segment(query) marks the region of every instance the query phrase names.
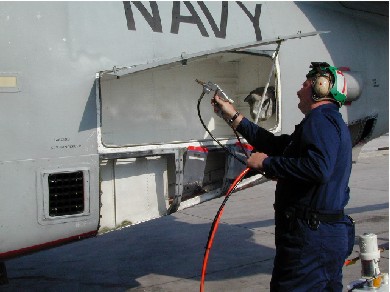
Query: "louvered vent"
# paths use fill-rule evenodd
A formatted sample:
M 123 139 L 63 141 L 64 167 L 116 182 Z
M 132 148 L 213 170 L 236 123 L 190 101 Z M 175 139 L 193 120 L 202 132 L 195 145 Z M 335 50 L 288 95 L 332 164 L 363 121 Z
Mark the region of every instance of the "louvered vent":
M 77 172 L 55 173 L 49 174 L 48 178 L 49 194 L 49 216 L 59 216 L 79 214 L 84 211 L 84 182 L 83 171 L 75 171 Z

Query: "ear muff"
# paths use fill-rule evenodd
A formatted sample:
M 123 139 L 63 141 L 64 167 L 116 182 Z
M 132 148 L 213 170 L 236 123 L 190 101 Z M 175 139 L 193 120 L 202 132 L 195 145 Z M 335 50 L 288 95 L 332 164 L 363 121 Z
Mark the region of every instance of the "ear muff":
M 347 86 L 346 79 L 344 75 L 340 70 L 335 67 L 331 66 L 325 62 L 311 62 L 310 68 L 312 68 L 306 76 L 306 78 L 312 79 L 313 97 L 312 95 L 313 100 L 317 101 L 323 98 L 327 100 L 329 95 L 332 99 L 336 101 L 340 107 L 344 104 L 347 98 Z
M 313 86 L 314 94 L 313 98 L 316 100 L 328 96 L 331 90 L 332 86 L 332 84 L 329 77 L 325 75 L 323 76 L 318 76 L 313 82 Z

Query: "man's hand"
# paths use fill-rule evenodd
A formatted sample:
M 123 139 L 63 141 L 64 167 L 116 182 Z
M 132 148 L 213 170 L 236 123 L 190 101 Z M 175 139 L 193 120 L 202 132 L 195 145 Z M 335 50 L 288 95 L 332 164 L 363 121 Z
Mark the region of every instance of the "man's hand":
M 233 117 L 237 111 L 232 104 L 226 101 L 225 101 L 216 94 L 213 98 L 212 97 L 211 103 L 214 107 L 214 112 L 218 112 L 218 110 L 221 110 L 224 118 L 227 119 L 229 119 Z
M 260 152 L 255 152 L 254 154 L 253 152 L 247 161 L 247 165 L 249 168 L 256 169 L 262 171 L 263 169 L 263 162 L 268 156 L 267 154 Z

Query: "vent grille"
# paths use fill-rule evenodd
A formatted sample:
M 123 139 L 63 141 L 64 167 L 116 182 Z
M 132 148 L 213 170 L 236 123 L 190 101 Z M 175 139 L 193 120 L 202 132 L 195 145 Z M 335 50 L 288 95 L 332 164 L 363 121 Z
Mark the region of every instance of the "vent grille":
M 49 194 L 49 216 L 59 216 L 79 214 L 84 211 L 84 180 L 83 171 L 76 171 L 78 172 L 55 173 L 49 174 L 48 178 Z

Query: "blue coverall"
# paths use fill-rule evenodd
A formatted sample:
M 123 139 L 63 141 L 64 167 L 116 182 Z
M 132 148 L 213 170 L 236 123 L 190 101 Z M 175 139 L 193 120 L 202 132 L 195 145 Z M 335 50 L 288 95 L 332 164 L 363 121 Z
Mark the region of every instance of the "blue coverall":
M 342 213 L 349 199 L 349 189 L 348 184 L 352 166 L 352 146 L 349 131 L 339 112 L 337 105 L 332 103 L 319 106 L 308 113 L 292 134 L 276 136 L 244 118 L 236 128 L 256 150 L 265 153 L 270 156 L 263 161 L 263 169 L 266 176 L 277 179 L 275 198 L 275 237 L 276 253 L 271 283 L 271 291 L 342 291 L 342 267 L 353 246 L 354 235 L 347 236 L 352 225 L 348 217 Z M 308 220 L 289 215 L 288 211 L 296 208 L 314 210 L 326 214 L 341 214 L 341 219 L 333 222 L 320 222 L 318 226 L 310 226 Z

